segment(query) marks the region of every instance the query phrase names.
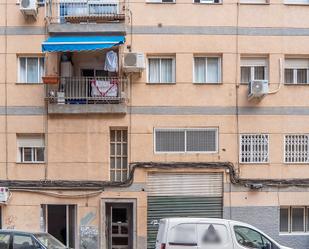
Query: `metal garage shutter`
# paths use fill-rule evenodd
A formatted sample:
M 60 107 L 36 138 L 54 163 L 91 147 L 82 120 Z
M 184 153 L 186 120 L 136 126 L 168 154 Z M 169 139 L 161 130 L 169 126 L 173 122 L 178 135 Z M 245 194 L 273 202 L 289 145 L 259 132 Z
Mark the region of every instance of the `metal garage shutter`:
M 223 175 L 219 173 L 196 174 L 190 173 L 153 173 L 148 175 L 147 183 L 148 203 L 147 225 L 148 231 L 148 249 L 154 249 L 157 231 L 157 227 L 152 225 L 152 221 L 170 217 L 201 217 L 222 218 L 223 200 Z

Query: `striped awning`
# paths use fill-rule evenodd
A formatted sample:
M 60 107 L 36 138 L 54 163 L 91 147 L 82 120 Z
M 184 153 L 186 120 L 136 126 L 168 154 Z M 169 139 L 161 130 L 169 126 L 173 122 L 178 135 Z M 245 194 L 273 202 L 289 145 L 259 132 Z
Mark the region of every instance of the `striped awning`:
M 105 49 L 124 44 L 125 40 L 125 36 L 54 36 L 49 38 L 42 43 L 42 52 L 62 52 L 85 51 L 100 50 Z

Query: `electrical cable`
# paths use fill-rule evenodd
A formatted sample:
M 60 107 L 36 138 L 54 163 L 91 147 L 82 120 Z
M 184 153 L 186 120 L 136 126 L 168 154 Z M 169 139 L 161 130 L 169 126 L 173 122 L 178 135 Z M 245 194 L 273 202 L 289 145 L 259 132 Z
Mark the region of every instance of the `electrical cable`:
M 38 190 L 68 190 L 72 191 L 83 190 L 98 190 L 103 191 L 107 187 L 128 187 L 132 185 L 134 181 L 134 174 L 136 169 L 150 169 L 171 170 L 188 168 L 199 169 L 212 169 L 210 170 L 219 169 L 225 170 L 229 175 L 231 184 L 242 185 L 249 188 L 255 184 L 261 185 L 261 187 L 276 187 L 280 188 L 293 186 L 300 187 L 309 187 L 309 178 L 299 179 L 256 179 L 240 178 L 236 172 L 234 165 L 230 162 L 172 162 L 168 163 L 164 162 L 138 162 L 136 163 L 131 163 L 129 176 L 127 180 L 123 182 L 99 181 L 68 181 L 64 180 L 48 181 L 39 181 L 17 180 L 0 180 L 0 185 L 13 190 L 21 190 L 25 189 Z
M 48 191 L 32 190 L 26 189 L 22 189 L 14 190 L 14 189 L 10 191 L 27 192 L 41 194 L 53 197 L 64 198 L 72 198 L 70 199 L 79 198 L 87 198 L 96 196 L 100 195 L 103 191 L 102 190 L 88 193 L 80 194 L 64 194 L 56 193 Z

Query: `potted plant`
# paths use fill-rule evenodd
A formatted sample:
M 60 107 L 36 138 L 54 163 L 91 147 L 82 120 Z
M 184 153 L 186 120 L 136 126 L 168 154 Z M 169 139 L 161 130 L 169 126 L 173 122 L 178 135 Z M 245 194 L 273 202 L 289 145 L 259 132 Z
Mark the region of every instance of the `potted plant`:
M 43 76 L 42 79 L 44 84 L 58 84 L 59 82 L 59 77 L 57 76 Z

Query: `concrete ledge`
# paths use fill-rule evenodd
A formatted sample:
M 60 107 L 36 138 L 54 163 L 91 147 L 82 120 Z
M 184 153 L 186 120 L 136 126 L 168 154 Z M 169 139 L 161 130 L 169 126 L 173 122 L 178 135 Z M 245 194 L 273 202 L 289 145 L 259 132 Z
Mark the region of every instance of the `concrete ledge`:
M 127 105 L 123 103 L 119 103 L 121 104 L 88 104 L 90 105 L 84 104 L 70 104 L 72 105 L 66 104 L 48 104 L 48 114 L 92 114 L 90 113 L 97 114 L 126 114 L 127 112 Z
M 48 25 L 48 32 L 51 33 L 65 34 L 66 33 L 74 34 L 85 33 L 90 33 L 97 34 L 97 33 L 109 35 L 125 35 L 126 33 L 126 27 L 124 23 L 113 23 L 91 24 L 52 24 Z

